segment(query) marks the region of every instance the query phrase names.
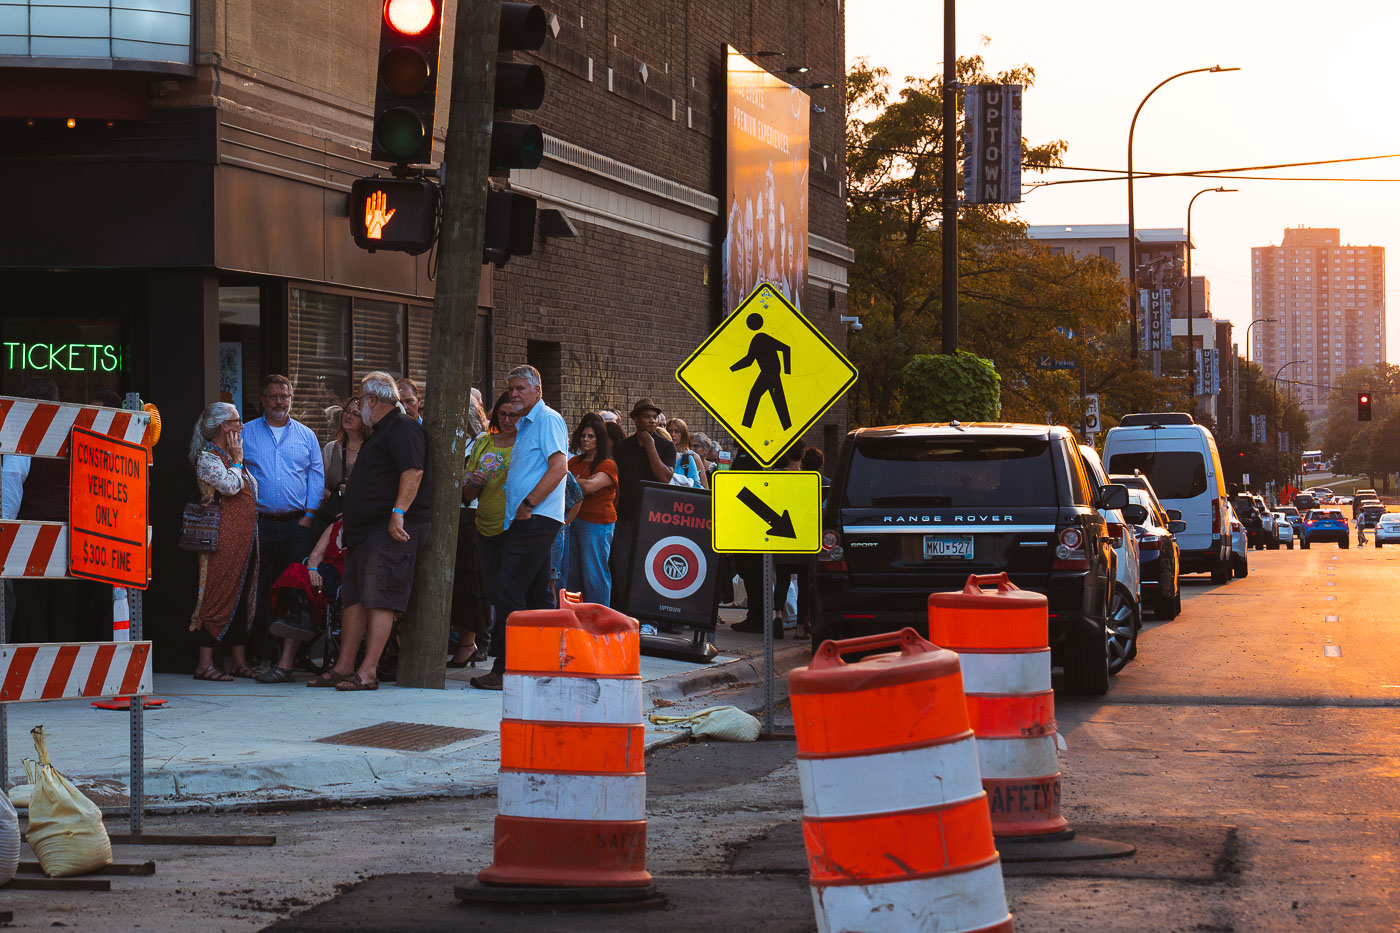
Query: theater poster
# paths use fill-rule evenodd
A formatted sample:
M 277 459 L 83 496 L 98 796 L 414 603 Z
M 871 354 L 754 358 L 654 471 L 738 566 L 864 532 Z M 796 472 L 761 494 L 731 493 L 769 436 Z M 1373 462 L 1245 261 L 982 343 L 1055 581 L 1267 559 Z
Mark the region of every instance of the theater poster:
M 731 47 L 727 47 L 726 203 L 727 217 L 724 246 L 724 308 L 727 315 L 760 283 L 769 282 L 800 310 L 808 274 L 808 206 L 810 95 L 779 79 Z

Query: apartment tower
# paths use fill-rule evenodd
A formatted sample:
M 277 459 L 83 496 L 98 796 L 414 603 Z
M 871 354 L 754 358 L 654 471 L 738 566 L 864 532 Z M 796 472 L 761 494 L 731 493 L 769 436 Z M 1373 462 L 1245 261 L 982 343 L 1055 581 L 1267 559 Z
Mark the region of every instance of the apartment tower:
M 1270 381 L 1278 373 L 1280 393 L 1291 390 L 1311 417 L 1326 412 L 1330 385 L 1350 369 L 1373 366 L 1385 359 L 1385 287 L 1383 247 L 1343 245 L 1338 228 L 1298 228 L 1285 230 L 1282 246 L 1255 247 L 1252 251 L 1252 320 L 1259 323 L 1251 326 L 1252 356 Z

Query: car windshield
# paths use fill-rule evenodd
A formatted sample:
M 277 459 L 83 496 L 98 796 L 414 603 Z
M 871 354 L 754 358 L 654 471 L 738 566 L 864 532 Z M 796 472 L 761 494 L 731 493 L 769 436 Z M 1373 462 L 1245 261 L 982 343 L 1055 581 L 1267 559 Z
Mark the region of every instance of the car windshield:
M 1136 469 L 1141 470 L 1151 484 L 1159 499 L 1165 500 L 1194 498 L 1207 490 L 1206 464 L 1201 453 L 1194 451 L 1127 451 L 1115 453 L 1109 460 L 1109 474 L 1121 473 L 1130 474 Z
M 1387 513 L 1380 518 L 1380 523 L 1385 524 L 1400 524 L 1400 513 Z
M 1058 506 L 1058 501 L 1049 439 L 1009 436 L 861 438 L 857 441 L 848 472 L 844 495 L 846 508 L 863 508 L 899 505 L 970 507 Z

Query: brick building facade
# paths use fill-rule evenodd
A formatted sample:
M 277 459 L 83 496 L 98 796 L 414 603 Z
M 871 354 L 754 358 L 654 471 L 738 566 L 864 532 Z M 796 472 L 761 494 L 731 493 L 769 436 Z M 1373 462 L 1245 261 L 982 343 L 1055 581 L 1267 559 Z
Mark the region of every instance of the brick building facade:
M 0 234 L 0 282 L 8 296 L 0 340 L 105 342 L 121 348 L 122 365 L 114 372 L 58 375 L 67 400 L 81 400 L 96 387 L 138 392 L 162 408 L 168 439 L 156 448 L 153 472 L 154 578 L 146 615 L 166 666 L 181 647 L 194 589 L 194 559 L 173 545 L 180 507 L 195 493 L 184 442 L 202 406 L 226 393 L 251 418 L 258 414 L 257 378 L 266 371 L 286 371 L 297 384 L 296 415 L 324 432 L 318 410 L 375 367 L 426 377 L 432 293 L 429 256 L 362 252 L 350 240 L 346 198 L 352 179 L 384 169 L 368 161 L 379 6 L 344 0 L 157 0 L 160 34 L 81 38 L 79 0 L 53 0 L 44 36 L 11 34 L 0 23 L 0 167 L 6 169 L 9 215 L 27 219 Z M 757 62 L 794 84 L 833 83 L 811 91 L 809 277 L 802 309 L 844 349 L 845 281 L 852 254 L 846 246 L 843 196 L 844 7 L 840 0 L 549 0 L 551 36 L 539 53 L 516 53 L 542 65 L 548 86 L 544 108 L 528 116 L 546 132 L 546 161 L 535 171 L 513 173 L 512 184 L 569 217 L 578 237 L 537 237 L 534 252 L 484 276 L 478 311 L 476 383 L 489 392 L 518 362 L 534 362 L 549 378 L 548 396 L 571 421 L 596 406 L 628 407 L 637 395 L 650 395 L 698 429 L 714 428 L 674 380 L 674 369 L 719 321 L 724 163 L 724 45 L 757 54 Z M 437 137 L 446 125 L 454 5 L 446 4 Z M 832 449 L 845 415 L 840 405 L 806 441 Z M 0 374 L 9 393 L 33 373 L 11 367 Z

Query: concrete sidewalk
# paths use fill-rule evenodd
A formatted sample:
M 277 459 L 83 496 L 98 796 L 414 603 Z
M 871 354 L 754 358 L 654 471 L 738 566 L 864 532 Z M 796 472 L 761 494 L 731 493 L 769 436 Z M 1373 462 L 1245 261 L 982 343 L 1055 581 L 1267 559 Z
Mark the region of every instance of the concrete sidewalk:
M 368 694 L 305 688 L 306 674 L 293 685 L 261 685 L 246 679 L 224 684 L 196 681 L 187 675 L 157 674 L 155 695 L 170 700 L 166 706 L 145 711 L 145 789 L 148 811 L 217 808 L 292 802 L 366 801 L 386 798 L 471 795 L 495 791 L 502 693 L 471 689 L 466 679 L 488 669 L 484 667 L 450 672 L 446 690 L 401 688 L 388 683 Z M 94 709 L 87 700 L 13 705 L 9 706 L 9 787 L 24 780 L 21 758 L 35 757 L 28 729 L 44 724 L 53 764 L 104 807 L 126 809 L 129 772 L 129 713 Z M 731 702 L 705 703 L 706 694 L 740 685 L 761 685 L 763 675 L 762 636 L 733 633 L 723 624 L 715 640 L 722 654 L 709 665 L 643 656 L 640 670 L 645 683 L 644 715 L 662 706 L 669 712 Z M 776 645 L 775 666 L 779 677 L 810 658 L 810 641 L 788 641 Z M 647 725 L 647 749 L 675 739 L 685 729 Z M 367 728 L 378 733 L 362 737 L 343 734 Z M 417 750 L 400 750 L 417 740 Z

